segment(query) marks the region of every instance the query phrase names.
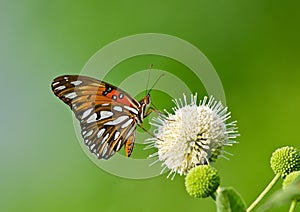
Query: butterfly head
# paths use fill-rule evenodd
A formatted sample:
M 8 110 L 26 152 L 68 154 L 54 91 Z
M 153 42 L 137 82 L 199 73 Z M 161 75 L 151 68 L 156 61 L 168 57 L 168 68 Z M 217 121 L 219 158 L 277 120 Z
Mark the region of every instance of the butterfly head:
M 150 105 L 151 101 L 150 93 L 149 93 L 140 101 L 141 105 Z

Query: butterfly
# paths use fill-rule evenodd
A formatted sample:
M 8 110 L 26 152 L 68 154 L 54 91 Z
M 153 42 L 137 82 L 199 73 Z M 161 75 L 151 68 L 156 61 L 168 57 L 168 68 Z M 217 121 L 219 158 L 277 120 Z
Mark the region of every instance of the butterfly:
M 81 128 L 81 134 L 85 144 L 89 147 L 90 151 L 98 157 L 98 159 L 108 159 L 121 149 L 124 145 L 126 156 L 129 158 L 133 150 L 136 133 L 136 126 L 143 124 L 143 119 L 151 113 L 150 103 L 151 101 L 149 91 L 141 101 L 138 101 L 122 90 L 108 83 L 87 76 L 75 75 L 64 75 L 54 79 L 51 86 L 53 91 L 56 96 L 69 106 L 74 113 L 76 118 L 79 120 Z

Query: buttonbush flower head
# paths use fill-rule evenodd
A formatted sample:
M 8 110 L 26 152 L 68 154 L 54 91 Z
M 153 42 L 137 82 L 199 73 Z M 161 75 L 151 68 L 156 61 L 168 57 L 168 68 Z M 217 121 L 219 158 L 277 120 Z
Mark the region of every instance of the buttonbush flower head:
M 148 139 L 147 142 L 150 145 L 146 148 L 156 148 L 159 150 L 149 157 L 158 157 L 158 161 L 162 161 L 164 167 L 162 173 L 167 167 L 170 171 L 168 177 L 173 174 L 172 179 L 174 178 L 175 174 L 186 175 L 190 169 L 196 166 L 209 164 L 209 162 L 213 162 L 224 152 L 223 149 L 224 145 L 231 145 L 236 143 L 234 139 L 238 136 L 237 132 L 236 121 L 225 123 L 230 118 L 230 114 L 224 106 L 219 102 L 215 101 L 213 97 L 207 98 L 206 96 L 197 106 L 197 94 L 192 96 L 189 104 L 186 97 L 184 94 L 183 99 L 173 100 L 176 106 L 173 109 L 173 114 L 166 111 L 166 114 L 153 119 L 152 125 L 157 128 L 154 130 L 155 137 Z
M 211 166 L 207 165 L 201 165 L 203 166 L 198 166 L 191 169 L 187 175 L 185 179 L 185 183 L 186 189 L 188 193 L 190 196 L 198 198 L 205 198 L 211 196 L 216 191 L 220 184 L 220 178 L 216 169 Z
M 270 162 L 271 163 L 271 167 L 275 174 L 280 174 L 282 178 L 285 178 L 291 172 L 300 170 L 300 154 L 298 150 L 296 148 L 287 146 L 278 149 L 272 154 Z

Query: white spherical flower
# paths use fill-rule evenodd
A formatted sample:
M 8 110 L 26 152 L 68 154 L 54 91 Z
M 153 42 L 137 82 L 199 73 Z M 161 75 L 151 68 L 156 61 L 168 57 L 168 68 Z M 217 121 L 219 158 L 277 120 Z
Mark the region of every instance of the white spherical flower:
M 215 101 L 213 97 L 207 98 L 206 96 L 197 106 L 197 94 L 195 95 L 191 95 L 191 102 L 188 104 L 185 94 L 183 99 L 184 101 L 176 99 L 172 101 L 177 105 L 173 109 L 174 115 L 166 111 L 167 115 L 163 115 L 155 118 L 151 125 L 155 126 L 156 130 L 154 131 L 155 137 L 146 140 L 149 145 L 146 149 L 154 147 L 158 149 L 158 152 L 149 156 L 152 157 L 158 156 L 158 161 L 162 161 L 164 166 L 162 173 L 167 167 L 170 171 L 168 177 L 173 173 L 172 180 L 176 173 L 182 175 L 186 175 L 190 169 L 198 165 L 208 164 L 216 160 L 224 152 L 223 148 L 226 144 L 230 146 L 236 142 L 234 139 L 238 136 L 237 132 L 236 121 L 225 123 L 230 118 L 230 114 L 221 102 Z

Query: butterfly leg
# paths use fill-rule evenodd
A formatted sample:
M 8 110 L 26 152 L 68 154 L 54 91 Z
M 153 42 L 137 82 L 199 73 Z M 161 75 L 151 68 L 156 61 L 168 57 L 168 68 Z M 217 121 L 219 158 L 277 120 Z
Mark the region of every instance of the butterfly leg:
M 153 137 L 154 137 L 159 140 L 162 140 L 156 136 L 143 127 L 143 124 L 138 124 L 139 127 L 144 131 Z
M 157 109 L 153 107 L 149 107 L 146 112 L 144 116 L 144 118 L 151 114 L 153 112 L 157 114 L 158 116 L 162 116 L 164 114 Z

